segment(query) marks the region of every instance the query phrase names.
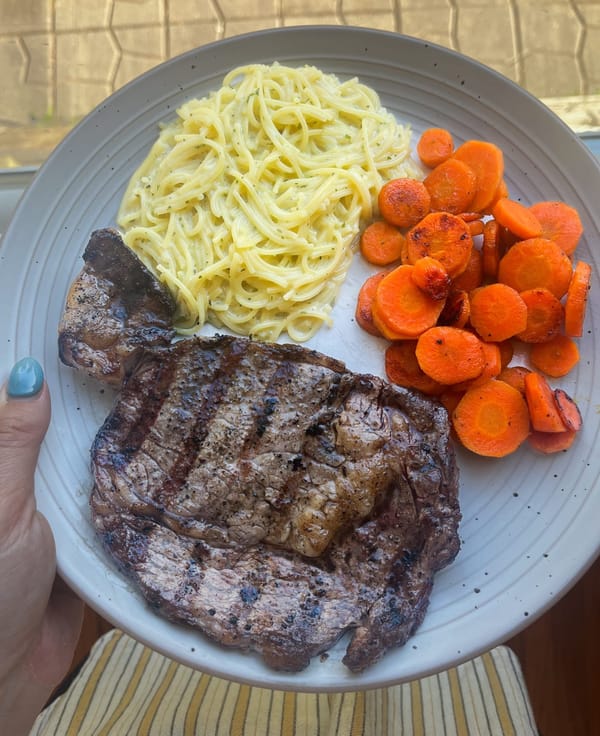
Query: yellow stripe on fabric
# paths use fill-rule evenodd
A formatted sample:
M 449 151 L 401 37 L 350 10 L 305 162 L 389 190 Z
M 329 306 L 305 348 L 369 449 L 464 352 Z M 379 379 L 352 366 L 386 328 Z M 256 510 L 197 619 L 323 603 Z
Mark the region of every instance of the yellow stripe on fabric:
M 196 730 L 196 725 L 198 714 L 203 702 L 211 677 L 207 675 L 202 675 L 195 692 L 191 699 L 186 715 L 184 725 L 184 736 L 195 736 Z
M 156 691 L 150 703 L 143 719 L 140 724 L 138 732 L 144 735 L 150 733 L 154 718 L 163 698 L 164 694 L 168 689 L 175 675 L 179 665 L 173 661 L 169 665 L 166 673 L 159 687 Z
M 95 693 L 96 688 L 105 671 L 107 663 L 110 659 L 121 637 L 111 638 L 101 654 L 94 668 L 90 674 L 88 681 L 79 699 L 73 716 L 64 736 L 80 736 L 80 732 L 81 724 L 86 715 Z
M 508 646 L 500 646 L 491 651 L 497 664 L 502 661 L 504 673 L 503 682 L 509 693 L 509 700 L 512 704 L 511 712 L 519 715 L 519 728 L 523 730 L 527 727 L 530 734 L 539 734 L 533 713 L 531 704 L 520 664 L 514 652 Z
M 240 686 L 231 721 L 231 736 L 243 736 L 245 723 L 248 710 L 248 706 L 250 699 L 250 687 L 244 684 Z
M 413 736 L 425 736 L 425 729 L 423 713 L 423 701 L 420 681 L 417 680 L 410 683 L 412 717 Z
M 453 668 L 447 672 L 451 696 L 455 727 L 457 736 L 469 736 L 469 730 L 467 722 L 462 691 L 457 669 Z
M 296 697 L 294 693 L 290 692 L 285 692 L 283 696 L 283 704 L 281 728 L 281 736 L 295 736 L 296 701 Z
M 351 726 L 351 736 L 363 736 L 365 723 L 365 692 L 355 692 L 353 714 Z
M 111 733 L 113 727 L 120 717 L 124 714 L 134 698 L 148 661 L 151 655 L 151 651 L 144 648 L 134 670 L 127 686 L 116 707 L 109 701 L 108 705 L 114 708 L 113 712 L 108 721 L 97 734 L 97 736 L 106 736 Z
M 506 695 L 492 656 L 489 652 L 485 652 L 481 657 L 488 679 L 495 706 L 502 729 L 503 736 L 517 736 L 506 698 Z

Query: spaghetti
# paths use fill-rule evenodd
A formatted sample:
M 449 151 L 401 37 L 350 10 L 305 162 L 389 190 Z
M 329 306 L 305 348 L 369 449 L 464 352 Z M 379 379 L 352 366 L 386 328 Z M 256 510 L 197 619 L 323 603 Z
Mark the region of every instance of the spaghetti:
M 239 67 L 226 75 L 221 88 L 204 98 L 187 101 L 178 111 L 178 119 L 165 125 L 150 152 L 129 183 L 117 217 L 125 242 L 173 292 L 178 304 L 177 328 L 181 334 L 191 334 L 206 322 L 262 340 L 274 341 L 284 332 L 295 341 L 305 341 L 325 323 L 331 324 L 330 312 L 353 255 L 360 225 L 372 217 L 377 191 L 386 178 L 419 175 L 410 157 L 410 130 L 382 108 L 375 92 L 355 79 L 342 81 L 311 66 L 293 68 L 276 64 Z

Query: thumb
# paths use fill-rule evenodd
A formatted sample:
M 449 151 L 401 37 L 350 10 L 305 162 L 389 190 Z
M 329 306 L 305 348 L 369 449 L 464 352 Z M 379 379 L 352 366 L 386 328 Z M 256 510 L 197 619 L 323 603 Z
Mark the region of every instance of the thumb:
M 8 538 L 26 528 L 35 512 L 34 485 L 34 475 L 41 443 L 47 430 L 50 418 L 50 398 L 41 367 L 34 358 L 24 358 L 15 364 L 6 383 L 0 391 L 0 539 L 5 544 Z

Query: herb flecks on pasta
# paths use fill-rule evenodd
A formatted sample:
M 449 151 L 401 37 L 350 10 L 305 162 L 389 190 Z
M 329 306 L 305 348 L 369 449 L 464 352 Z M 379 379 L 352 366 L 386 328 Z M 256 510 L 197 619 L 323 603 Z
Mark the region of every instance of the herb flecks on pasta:
M 350 263 L 362 223 L 373 216 L 374 201 L 384 179 L 419 175 L 410 157 L 410 131 L 382 107 L 375 92 L 355 79 L 342 81 L 313 67 L 292 68 L 276 64 L 239 67 L 225 77 L 222 87 L 205 98 L 190 100 L 179 109 L 177 120 L 164 125 L 149 154 L 130 181 L 117 218 L 126 243 L 173 292 L 179 306 L 177 326 L 182 335 L 196 332 L 205 322 L 262 340 L 274 341 L 284 332 L 295 341 L 305 341 L 331 319 L 331 310 Z

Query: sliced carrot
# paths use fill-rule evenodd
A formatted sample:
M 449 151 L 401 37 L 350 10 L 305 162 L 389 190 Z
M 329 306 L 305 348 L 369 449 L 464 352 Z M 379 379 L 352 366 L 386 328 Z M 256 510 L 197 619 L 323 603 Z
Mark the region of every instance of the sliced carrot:
M 542 225 L 535 215 L 528 207 L 517 201 L 506 197 L 502 197 L 493 205 L 492 214 L 496 221 L 520 239 L 527 239 L 542 236 Z
M 458 216 L 462 219 L 467 223 L 469 223 L 480 220 L 482 216 L 480 212 L 473 212 L 470 211 L 458 213 Z
M 479 376 L 469 381 L 453 384 L 454 390 L 467 390 L 474 387 L 481 386 L 489 380 L 497 377 L 501 371 L 501 356 L 499 346 L 495 343 L 491 343 L 482 342 L 482 347 L 484 355 L 484 366 Z
M 456 407 L 466 391 L 454 390 L 454 387 L 447 387 L 438 397 L 441 403 L 447 411 L 450 417 L 451 417 Z
M 552 377 L 561 377 L 567 375 L 575 366 L 578 362 L 580 357 L 578 346 L 574 340 L 565 335 L 560 334 L 546 342 L 532 345 L 529 356 L 531 363 L 535 368 Z
M 404 340 L 393 342 L 385 349 L 385 368 L 388 379 L 394 384 L 420 391 L 428 395 L 439 395 L 446 387 L 440 384 L 423 372 L 418 363 L 415 352 L 416 346 L 416 340 Z
M 462 219 L 455 215 L 443 212 L 429 213 L 417 224 L 410 229 L 406 235 L 408 259 L 413 265 L 419 258 L 430 256 L 438 260 L 445 268 L 449 276 L 453 278 L 463 271 L 468 264 L 472 247 L 472 240 L 467 225 Z
M 546 342 L 560 333 L 564 317 L 564 308 L 561 302 L 548 290 L 544 288 L 537 288 L 524 291 L 519 294 L 527 306 L 527 324 L 525 329 L 516 336 L 525 343 L 535 343 Z
M 362 232 L 360 239 L 360 250 L 362 255 L 369 263 L 382 266 L 389 265 L 400 260 L 405 242 L 404 236 L 396 226 L 392 225 L 384 220 L 377 220 L 366 227 Z
M 482 253 L 480 249 L 472 247 L 467 264 L 464 270 L 453 278 L 453 286 L 455 290 L 469 292 L 482 285 L 483 279 L 483 274 Z
M 435 326 L 422 333 L 417 341 L 416 354 L 421 369 L 428 375 L 440 383 L 450 385 L 475 378 L 481 374 L 485 363 L 485 358 L 481 342 L 472 332 L 459 328 L 443 326 Z
M 486 221 L 483 227 L 483 241 L 481 251 L 483 276 L 496 280 L 499 265 L 503 252 L 503 247 L 501 237 L 501 229 L 499 225 L 494 219 Z
M 500 181 L 492 200 L 488 206 L 486 214 L 491 214 L 493 207 L 498 200 L 509 196 L 509 189 L 507 184 L 504 178 Z
M 498 269 L 498 280 L 510 286 L 520 292 L 535 288 L 546 288 L 560 300 L 566 293 L 572 276 L 572 265 L 570 260 L 563 250 L 553 241 L 543 238 L 533 238 L 516 242 L 506 253 L 500 261 Z
M 548 382 L 543 375 L 535 371 L 531 371 L 524 376 L 525 396 L 533 429 L 544 432 L 562 432 L 567 429 L 559 413 L 553 391 Z
M 562 389 L 558 388 L 554 390 L 554 396 L 559 413 L 563 422 L 568 430 L 577 431 L 581 429 L 583 422 L 582 416 L 576 402 Z
M 472 326 L 483 340 L 494 342 L 504 341 L 523 331 L 527 323 L 527 306 L 517 291 L 503 283 L 495 283 L 477 288 L 470 296 L 470 321 Z
M 465 163 L 474 172 L 476 179 L 476 190 L 475 195 L 470 205 L 470 209 L 480 212 L 491 204 L 503 178 L 504 170 L 504 163 L 502 150 L 491 142 L 476 140 L 469 140 L 459 146 L 452 156 Z
M 417 287 L 413 279 L 414 266 L 409 265 L 401 265 L 389 272 L 378 284 L 372 306 L 373 320 L 375 325 L 383 335 L 389 339 L 400 339 L 415 338 L 427 329 L 435 324 L 443 307 L 443 300 L 434 300 Z
M 544 201 L 533 204 L 529 209 L 542 225 L 542 237 L 549 239 L 557 243 L 567 255 L 572 255 L 578 244 L 584 229 L 578 212 L 575 208 L 561 201 Z
M 418 156 L 423 164 L 432 169 L 442 163 L 450 157 L 454 150 L 454 141 L 450 132 L 446 128 L 433 127 L 425 130 L 419 137 L 416 148 Z
M 453 427 L 462 445 L 475 453 L 483 456 L 501 458 L 513 452 L 528 438 L 530 430 L 529 414 L 526 402 L 520 392 L 504 382 L 493 379 L 482 385 L 468 390 L 458 404 L 453 413 Z
M 517 389 L 524 395 L 525 393 L 525 375 L 532 370 L 524 366 L 507 366 L 502 370 L 498 376 L 498 380 L 502 380 Z
M 429 296 L 436 300 L 444 300 L 448 295 L 450 289 L 451 281 L 445 268 L 437 259 L 428 256 L 415 260 L 412 277 L 416 285 Z
M 572 445 L 575 439 L 577 433 L 572 430 L 566 430 L 562 432 L 542 432 L 533 430 L 528 438 L 531 448 L 544 454 L 551 454 L 568 450 Z
M 372 306 L 378 284 L 386 274 L 385 270 L 368 277 L 359 290 L 355 312 L 355 318 L 360 327 L 369 333 L 375 336 L 381 336 L 380 332 L 373 322 Z
M 405 228 L 411 227 L 420 221 L 430 210 L 430 195 L 423 182 L 409 178 L 397 178 L 388 181 L 381 187 L 378 197 L 379 212 L 382 218 L 392 225 Z
M 484 229 L 484 224 L 482 220 L 475 220 L 467 223 L 469 231 L 472 237 L 483 235 Z
M 450 158 L 434 168 L 428 175 L 423 182 L 430 194 L 432 211 L 444 211 L 457 214 L 467 210 L 475 194 L 476 184 L 476 176 L 466 163 L 454 158 Z
M 587 263 L 583 261 L 579 261 L 574 268 L 567 292 L 565 303 L 565 317 L 564 326 L 565 334 L 570 337 L 582 337 L 589 291 L 591 284 L 591 266 Z
M 499 347 L 501 355 L 501 364 L 503 369 L 507 367 L 510 363 L 513 357 L 514 353 L 514 346 L 512 341 L 510 339 L 498 342 Z
M 469 320 L 470 314 L 470 302 L 468 292 L 463 290 L 452 289 L 445 301 L 444 307 L 438 319 L 438 325 L 461 328 L 466 326 Z
M 504 227 L 498 226 L 499 228 L 498 235 L 500 246 L 502 253 L 504 253 L 517 242 L 519 241 L 519 238 Z

